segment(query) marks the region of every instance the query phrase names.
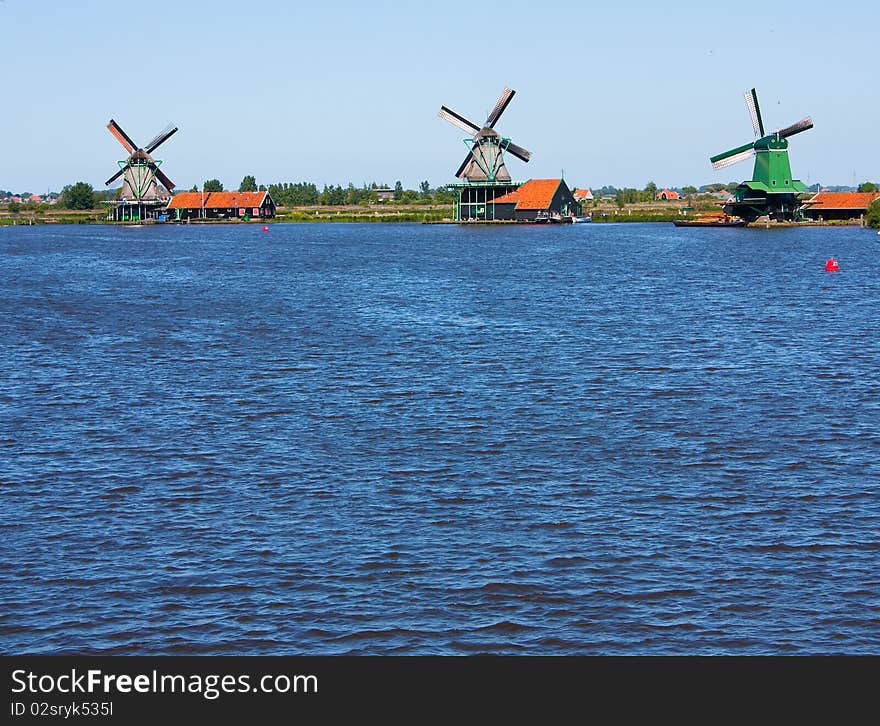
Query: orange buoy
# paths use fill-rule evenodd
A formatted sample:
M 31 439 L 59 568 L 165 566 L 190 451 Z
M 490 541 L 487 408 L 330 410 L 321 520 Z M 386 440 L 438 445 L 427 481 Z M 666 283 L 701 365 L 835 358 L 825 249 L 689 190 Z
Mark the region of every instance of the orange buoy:
M 825 272 L 835 272 L 839 270 L 839 265 L 838 260 L 832 257 L 827 260 L 825 264 Z

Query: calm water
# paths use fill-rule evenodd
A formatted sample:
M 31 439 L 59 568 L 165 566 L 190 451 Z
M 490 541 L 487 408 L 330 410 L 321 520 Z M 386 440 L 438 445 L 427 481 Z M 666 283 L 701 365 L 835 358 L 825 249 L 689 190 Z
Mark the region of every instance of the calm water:
M 819 653 L 880 654 L 880 313 L 880 237 L 862 229 L 736 230 L 600 224 L 510 229 L 412 225 L 294 225 L 191 228 L 18 227 L 0 229 L 0 651 L 9 653 L 471 654 L 746 654 Z M 824 260 L 839 257 L 840 273 L 824 273 Z

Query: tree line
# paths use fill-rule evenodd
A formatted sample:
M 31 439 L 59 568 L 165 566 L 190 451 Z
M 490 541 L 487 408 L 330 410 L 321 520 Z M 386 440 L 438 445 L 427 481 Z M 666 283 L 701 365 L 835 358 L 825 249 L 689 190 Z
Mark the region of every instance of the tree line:
M 364 183 L 359 187 L 350 182 L 346 185 L 324 185 L 320 190 L 315 183 L 306 181 L 294 182 L 281 182 L 258 185 L 254 175 L 246 175 L 237 188 L 241 192 L 268 191 L 277 205 L 287 207 L 324 205 L 325 206 L 363 205 L 382 202 L 388 199 L 398 204 L 445 204 L 453 202 L 453 196 L 443 187 L 432 188 L 428 181 L 421 182 L 418 189 L 405 189 L 399 180 L 392 187 L 376 182 Z M 217 192 L 224 191 L 224 185 L 217 179 L 209 179 L 203 183 L 201 191 L 208 192 Z M 200 191 L 198 185 L 194 185 L 190 191 Z
M 269 191 L 276 204 L 286 207 L 311 206 L 347 206 L 374 204 L 388 200 L 397 204 L 451 204 L 455 197 L 444 187 L 431 187 L 428 181 L 421 182 L 418 189 L 405 189 L 399 180 L 391 187 L 376 182 L 364 183 L 358 188 L 351 181 L 346 185 L 324 185 L 321 189 L 313 182 L 286 182 L 258 185 L 253 175 L 245 175 L 237 191 Z M 58 199 L 58 206 L 65 209 L 84 210 L 98 208 L 102 202 L 118 198 L 122 188 L 97 191 L 88 183 L 81 181 L 65 186 L 62 190 Z M 603 197 L 612 198 L 619 207 L 634 203 L 655 201 L 659 189 L 652 180 L 643 188 L 618 188 L 608 185 L 592 189 L 596 201 Z M 687 198 L 697 198 L 701 195 L 720 192 L 732 192 L 740 182 L 732 182 L 727 184 L 710 184 L 699 187 L 689 186 L 674 189 Z M 25 208 L 47 209 L 47 204 L 7 202 L 9 212 L 16 213 Z M 203 181 L 201 192 L 224 192 L 223 183 L 216 178 Z M 858 192 L 880 192 L 878 184 L 867 181 L 858 186 Z M 11 192 L 0 189 L 0 201 L 10 199 L 15 195 Z M 817 192 L 820 185 L 816 184 L 809 189 Z M 21 193 L 21 198 L 27 198 L 30 193 Z M 190 191 L 200 191 L 197 184 Z M 839 187 L 831 187 L 832 191 L 844 189 Z

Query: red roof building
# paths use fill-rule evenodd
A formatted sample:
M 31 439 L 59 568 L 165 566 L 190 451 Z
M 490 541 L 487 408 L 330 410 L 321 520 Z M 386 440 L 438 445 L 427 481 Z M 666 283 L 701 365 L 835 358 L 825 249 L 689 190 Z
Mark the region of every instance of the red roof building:
M 490 203 L 495 209 L 494 219 L 524 221 L 544 221 L 581 214 L 580 205 L 574 198 L 572 193 L 563 179 L 534 179 L 527 182 L 514 191 L 493 199 Z
M 880 199 L 880 192 L 820 192 L 807 201 L 804 211 L 806 216 L 813 219 L 830 220 L 857 219 L 866 213 L 868 208 L 875 200 Z
M 656 198 L 657 200 L 666 201 L 680 200 L 680 194 L 675 191 L 667 189 L 663 189 L 657 193 Z
M 176 194 L 168 204 L 168 211 L 178 220 L 196 218 L 218 219 L 227 218 L 231 219 L 270 218 L 275 217 L 276 205 L 267 191 L 255 192 L 184 192 Z
M 574 189 L 573 195 L 575 200 L 581 202 L 586 201 L 590 201 L 594 199 L 594 197 L 590 189 L 587 188 L 583 189 Z

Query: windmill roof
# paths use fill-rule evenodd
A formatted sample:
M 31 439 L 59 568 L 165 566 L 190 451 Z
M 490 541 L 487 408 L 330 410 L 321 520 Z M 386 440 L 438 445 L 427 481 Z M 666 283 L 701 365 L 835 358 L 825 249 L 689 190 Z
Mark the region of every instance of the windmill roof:
M 880 192 L 818 192 L 811 200 L 810 209 L 866 209 L 875 200 L 880 198 Z
M 261 207 L 267 194 L 266 190 L 259 192 L 183 192 L 176 194 L 168 205 L 169 209 L 184 209 L 201 208 L 204 204 L 204 208 Z
M 492 203 L 516 203 L 516 210 L 543 210 L 549 208 L 553 198 L 563 179 L 556 179 L 534 179 L 527 182 L 514 191 L 494 199 Z

